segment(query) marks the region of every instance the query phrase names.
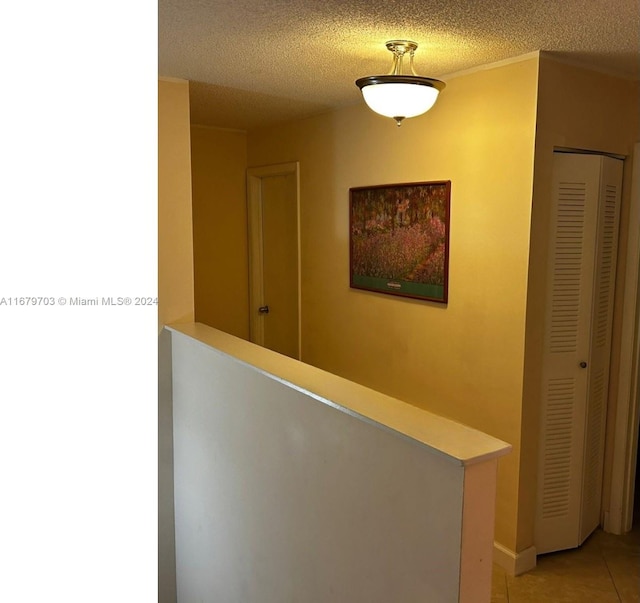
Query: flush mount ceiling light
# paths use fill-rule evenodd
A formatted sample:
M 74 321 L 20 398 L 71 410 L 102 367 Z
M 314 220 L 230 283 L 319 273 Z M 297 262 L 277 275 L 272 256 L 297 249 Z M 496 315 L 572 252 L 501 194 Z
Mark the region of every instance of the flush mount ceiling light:
M 390 74 L 370 76 L 358 79 L 355 83 L 362 92 L 365 101 L 372 110 L 384 116 L 393 118 L 399 127 L 403 119 L 421 115 L 430 109 L 434 104 L 440 91 L 444 89 L 446 83 L 435 79 L 419 76 L 415 72 L 413 66 L 414 54 L 418 46 L 415 42 L 404 40 L 393 40 L 386 43 L 386 48 L 393 53 L 393 65 Z M 410 74 L 403 74 L 403 58 L 409 53 L 409 66 Z

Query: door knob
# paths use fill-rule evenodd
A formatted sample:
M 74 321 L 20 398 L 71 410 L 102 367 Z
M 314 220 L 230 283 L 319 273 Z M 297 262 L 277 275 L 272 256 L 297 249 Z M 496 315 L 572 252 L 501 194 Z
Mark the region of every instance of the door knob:
M 579 363 L 579 366 L 584 369 L 585 368 L 587 367 L 587 362 L 583 361 Z
M 268 314 L 269 312 L 269 307 L 270 306 L 266 305 L 258 308 L 258 312 L 262 314 Z

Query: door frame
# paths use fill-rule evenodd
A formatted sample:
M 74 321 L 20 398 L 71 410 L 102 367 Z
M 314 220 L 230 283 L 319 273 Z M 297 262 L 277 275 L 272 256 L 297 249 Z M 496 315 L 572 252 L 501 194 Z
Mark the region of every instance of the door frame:
M 275 165 L 247 168 L 247 190 L 249 278 L 249 313 L 250 341 L 262 346 L 264 345 L 264 317 L 254 309 L 265 305 L 263 294 L 264 289 L 263 266 L 262 204 L 262 180 L 271 177 L 291 175 L 295 175 L 296 183 L 296 212 L 298 288 L 297 292 L 298 320 L 298 332 L 297 357 L 301 361 L 301 253 L 300 230 L 300 189 L 299 162 L 289 162 Z
M 639 364 L 640 360 L 640 309 L 639 282 L 640 260 L 640 141 L 634 145 L 631 186 L 625 282 L 622 317 L 618 388 L 611 471 L 610 503 L 609 508 L 604 517 L 604 530 L 616 534 L 623 534 L 632 528 L 635 479 L 635 470 L 637 461 L 640 412 Z

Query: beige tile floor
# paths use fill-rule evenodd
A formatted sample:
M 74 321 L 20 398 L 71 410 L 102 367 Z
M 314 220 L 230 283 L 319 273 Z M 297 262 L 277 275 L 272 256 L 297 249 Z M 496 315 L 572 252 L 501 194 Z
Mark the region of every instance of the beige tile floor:
M 616 536 L 597 530 L 577 549 L 539 556 L 534 570 L 517 577 L 508 576 L 502 569 L 494 565 L 491 603 L 640 603 L 640 525 L 636 525 L 628 535 Z

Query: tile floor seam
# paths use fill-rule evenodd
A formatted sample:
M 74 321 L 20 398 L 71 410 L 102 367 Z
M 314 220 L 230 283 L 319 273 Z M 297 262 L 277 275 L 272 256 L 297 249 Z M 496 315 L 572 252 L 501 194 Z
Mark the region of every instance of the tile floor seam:
M 612 535 L 598 528 L 580 547 L 555 552 L 537 557 L 536 568 L 518 577 L 511 576 L 502 568 L 495 566 L 491 603 L 523 603 L 531 601 L 537 603 L 567 603 L 571 602 L 582 603 L 640 603 L 640 526 L 634 526 L 630 533 L 623 535 Z
M 620 591 L 619 591 L 612 573 L 610 569 L 608 561 L 604 551 L 601 545 L 598 545 L 598 549 L 600 553 L 605 564 L 606 569 L 614 589 L 619 602 L 623 603 L 623 600 Z

